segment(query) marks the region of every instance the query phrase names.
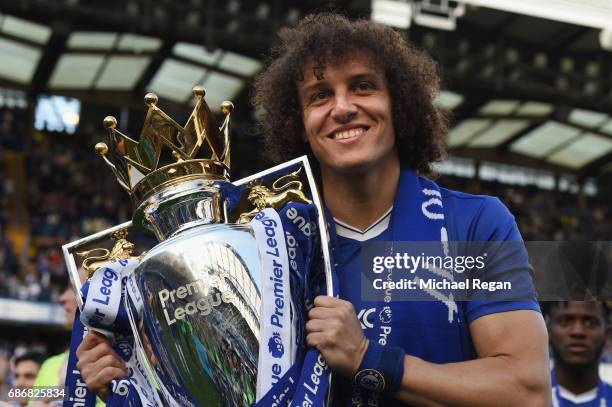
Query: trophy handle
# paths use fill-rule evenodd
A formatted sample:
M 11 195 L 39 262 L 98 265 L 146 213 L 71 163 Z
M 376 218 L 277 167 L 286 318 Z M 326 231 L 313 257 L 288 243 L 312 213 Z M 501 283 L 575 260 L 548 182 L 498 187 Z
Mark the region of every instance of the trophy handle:
M 317 223 L 320 233 L 322 254 L 323 258 L 327 293 L 334 293 L 332 277 L 332 264 L 331 260 L 329 235 L 326 222 L 324 209 L 312 170 L 307 156 L 302 156 L 297 158 L 275 166 L 260 172 L 233 182 L 234 186 L 239 187 L 246 188 L 250 185 L 261 181 L 262 179 L 271 178 L 276 180 L 281 177 L 298 172 L 302 167 L 307 181 L 313 203 L 316 207 L 318 212 Z
M 82 286 L 81 280 L 80 278 L 75 256 L 78 256 L 77 252 L 81 252 L 91 250 L 91 246 L 97 243 L 108 241 L 112 238 L 115 233 L 126 230 L 131 229 L 132 225 L 131 220 L 85 237 L 62 246 L 63 256 L 68 272 L 71 285 L 75 293 L 75 297 L 80 310 L 83 306 L 83 299 L 80 294 Z

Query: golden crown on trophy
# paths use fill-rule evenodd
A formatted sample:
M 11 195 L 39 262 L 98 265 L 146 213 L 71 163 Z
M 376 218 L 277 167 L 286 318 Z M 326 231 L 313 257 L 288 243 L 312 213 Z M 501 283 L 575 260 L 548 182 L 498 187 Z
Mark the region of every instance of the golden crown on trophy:
M 233 109 L 233 104 L 227 100 L 221 104 L 221 111 L 226 116 L 220 128 L 212 122 L 212 114 L 205 100 L 205 90 L 203 86 L 195 86 L 193 90 L 195 106 L 185 125 L 181 126 L 157 106 L 158 98 L 153 92 L 146 94 L 144 100 L 148 109 L 138 142 L 117 130 L 117 119 L 108 115 L 104 120 L 104 126 L 109 130 L 109 145 L 101 142 L 94 147 L 114 173 L 121 186 L 126 189 L 133 199 L 137 202 L 167 185 L 184 181 L 192 178 L 229 179 L 230 159 L 230 115 Z

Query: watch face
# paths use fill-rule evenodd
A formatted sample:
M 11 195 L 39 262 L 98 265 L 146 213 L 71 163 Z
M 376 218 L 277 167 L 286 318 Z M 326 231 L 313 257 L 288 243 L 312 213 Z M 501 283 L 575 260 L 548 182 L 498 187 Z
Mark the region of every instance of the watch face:
M 384 377 L 380 371 L 373 369 L 365 369 L 358 372 L 355 376 L 355 383 L 359 386 L 367 390 L 377 392 L 382 392 L 385 387 L 385 381 Z

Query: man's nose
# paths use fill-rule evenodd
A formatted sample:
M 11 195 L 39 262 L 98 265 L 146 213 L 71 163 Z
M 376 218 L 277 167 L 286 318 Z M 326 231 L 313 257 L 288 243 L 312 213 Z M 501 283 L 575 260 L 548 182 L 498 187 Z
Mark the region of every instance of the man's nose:
M 332 112 L 332 116 L 336 121 L 341 122 L 346 122 L 350 120 L 354 117 L 357 112 L 357 108 L 354 104 L 349 95 L 343 92 L 337 92 L 335 96 L 333 109 Z
M 586 328 L 585 324 L 581 321 L 575 321 L 570 327 L 570 335 L 574 336 L 578 336 L 581 337 L 586 335 Z

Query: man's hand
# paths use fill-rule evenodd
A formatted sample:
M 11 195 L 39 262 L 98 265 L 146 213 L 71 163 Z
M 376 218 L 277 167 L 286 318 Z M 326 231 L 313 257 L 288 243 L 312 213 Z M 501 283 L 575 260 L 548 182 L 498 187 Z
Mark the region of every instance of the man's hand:
M 306 325 L 307 333 L 307 344 L 317 348 L 331 368 L 336 372 L 347 377 L 352 377 L 356 372 L 368 347 L 368 341 L 364 335 L 352 304 L 347 301 L 328 296 L 317 296 L 314 302 L 314 306 L 309 313 L 309 320 Z
M 116 379 L 127 375 L 128 371 L 123 361 L 117 353 L 113 350 L 111 341 L 95 331 L 89 331 L 76 351 L 78 361 L 76 365 L 80 372 L 89 390 L 94 391 L 101 399 L 106 400 L 111 390 L 109 385 L 113 379 Z

